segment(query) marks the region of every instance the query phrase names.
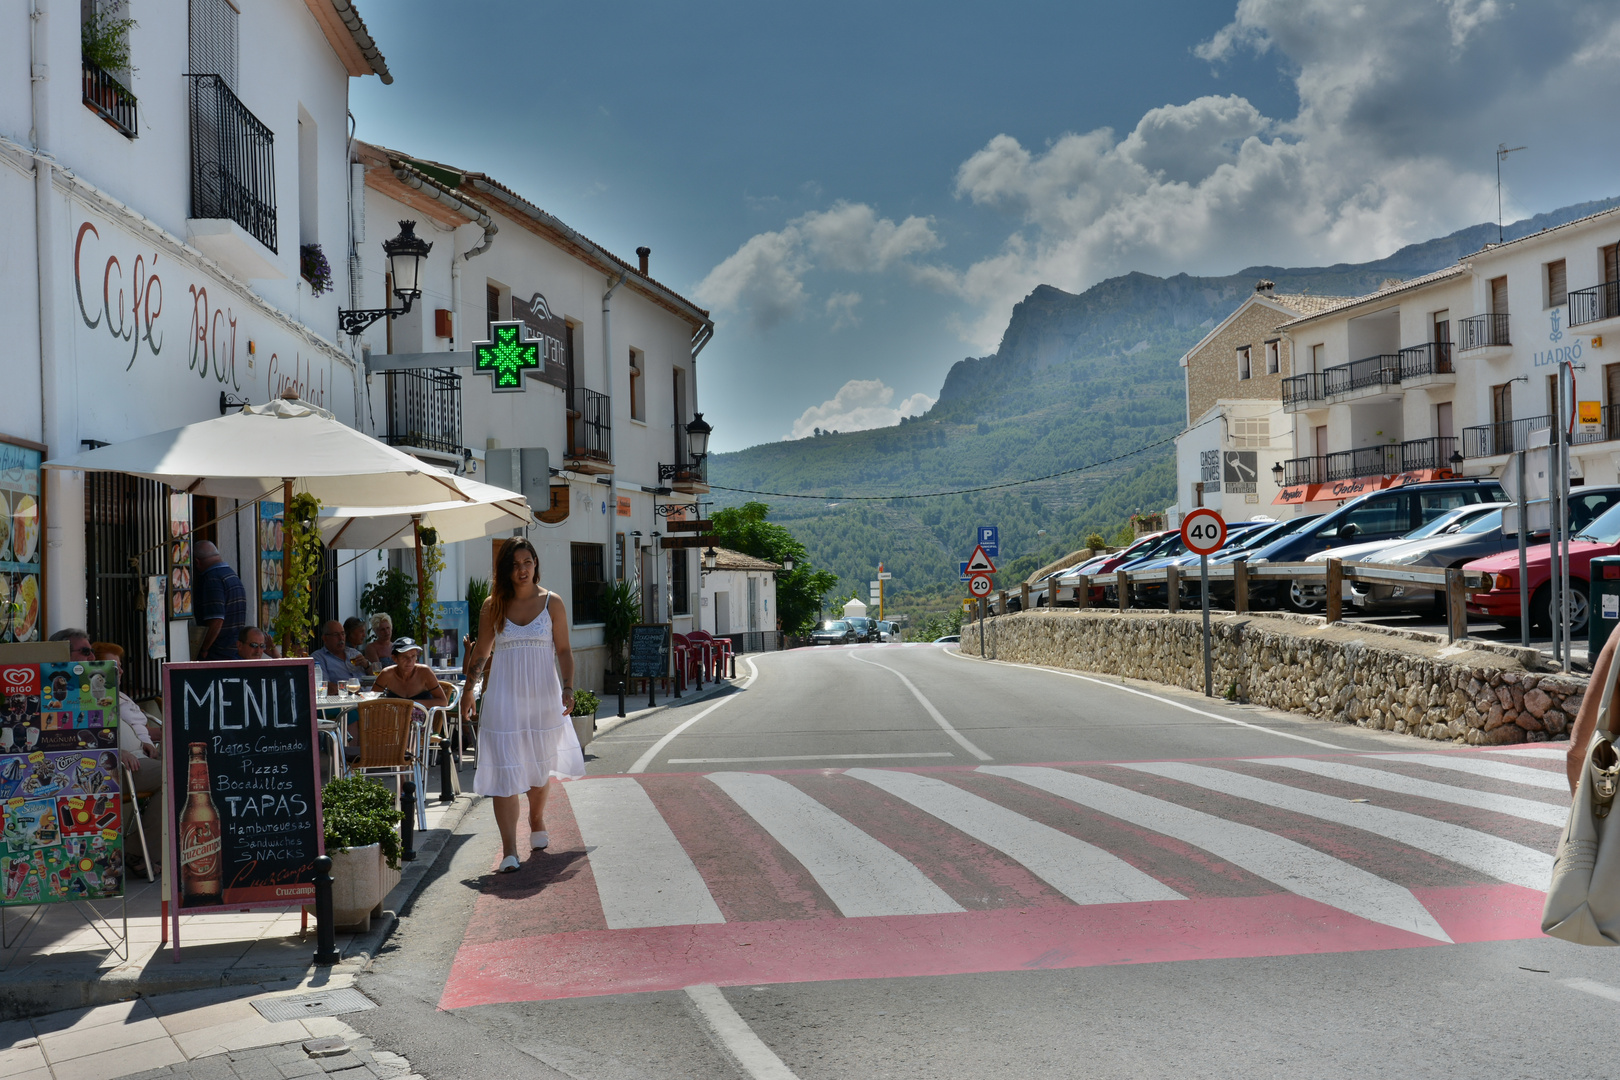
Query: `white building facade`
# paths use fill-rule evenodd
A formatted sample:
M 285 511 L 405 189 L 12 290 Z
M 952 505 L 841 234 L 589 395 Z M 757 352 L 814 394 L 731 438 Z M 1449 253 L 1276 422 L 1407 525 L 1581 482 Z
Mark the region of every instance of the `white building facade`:
M 701 596 L 701 625 L 692 628 L 706 631 L 716 636 L 740 637 L 738 652 L 749 652 L 778 647 L 776 588 L 777 576 L 782 565 L 724 548 L 716 548 L 715 568 L 702 573 Z
M 143 5 L 125 35 L 129 63 L 117 72 L 97 67 L 80 43 L 84 13 L 126 14 L 117 4 L 34 0 L 0 8 L 0 68 L 14 75 L 0 86 L 0 281 L 0 305 L 12 330 L 0 355 L 0 446 L 8 507 L 34 500 L 42 527 L 35 549 L 0 551 L 0 582 L 15 596 L 31 576 L 42 599 L 37 618 L 5 628 L 0 640 L 37 639 L 62 626 L 83 626 L 130 649 L 136 689 L 155 689 L 156 663 L 141 647 L 146 582 L 156 575 L 171 582 L 165 606 L 189 602 L 166 542 L 176 524 L 200 524 L 233 508 L 222 500 L 172 500 L 157 485 L 116 474 L 38 473 L 37 462 L 219 416 L 228 401 L 263 401 L 290 388 L 351 424 L 360 418 L 363 370 L 334 335 L 340 298 L 347 299 L 348 80 L 375 74 L 389 81 L 386 65 L 350 2 L 273 0 L 238 7 L 225 0 Z M 202 529 L 256 592 L 257 539 L 253 522 L 228 519 Z M 311 244 L 331 254 L 333 288 L 320 296 L 300 272 Z

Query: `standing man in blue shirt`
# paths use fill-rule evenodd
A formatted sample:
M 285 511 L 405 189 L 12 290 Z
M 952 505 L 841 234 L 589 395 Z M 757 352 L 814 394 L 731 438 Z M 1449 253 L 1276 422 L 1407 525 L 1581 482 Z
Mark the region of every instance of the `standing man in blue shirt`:
M 204 632 L 198 655 L 202 660 L 235 660 L 240 658 L 236 648 L 236 643 L 241 630 L 246 624 L 247 602 L 244 586 L 235 571 L 225 562 L 212 542 L 204 540 L 194 544 L 194 557 L 198 575 L 193 581 L 196 617 Z

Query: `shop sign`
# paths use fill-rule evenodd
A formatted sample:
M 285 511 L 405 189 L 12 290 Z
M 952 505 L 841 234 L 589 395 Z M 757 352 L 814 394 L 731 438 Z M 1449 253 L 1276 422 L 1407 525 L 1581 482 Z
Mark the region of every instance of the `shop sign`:
M 1252 494 L 1257 491 L 1256 483 L 1258 474 L 1258 452 L 1253 450 L 1222 451 L 1223 463 L 1223 482 L 1228 493 Z
M 1205 493 L 1218 493 L 1221 489 L 1221 475 L 1220 454 L 1219 450 L 1200 451 L 1200 479 Z
M 543 294 L 536 291 L 529 300 L 522 300 L 515 294 L 511 298 L 513 318 L 522 322 L 529 338 L 539 343 L 542 368 L 535 374 L 541 381 L 565 390 L 568 384 L 566 362 L 567 325 L 563 317 L 553 312 Z

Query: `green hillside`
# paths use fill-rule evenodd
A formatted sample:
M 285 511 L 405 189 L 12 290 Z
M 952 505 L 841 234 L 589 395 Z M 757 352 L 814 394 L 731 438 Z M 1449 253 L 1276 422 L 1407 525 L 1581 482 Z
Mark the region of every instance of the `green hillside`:
M 718 507 L 758 498 L 771 506 L 771 518 L 803 541 L 814 564 L 839 574 L 838 597 L 865 593 L 880 560 L 891 574 L 892 609 L 920 615 L 954 606 L 966 594 L 957 579 L 957 562 L 969 554 L 977 525 L 1000 526 L 999 583 L 1013 585 L 1035 569 L 1082 545 L 1088 533 L 1115 534 L 1131 512 L 1159 510 L 1174 501 L 1174 448 L 1169 442 L 1187 422 L 1180 356 L 1249 294 L 1259 276 L 1275 281 L 1278 291 L 1352 296 L 1374 290 L 1388 277 L 1412 277 L 1441 268 L 1496 237 L 1491 223 L 1403 249 L 1374 263 L 1316 268 L 1253 267 L 1228 277 L 1157 277 L 1135 273 L 1101 282 L 1078 296 L 1042 285 L 1016 307 L 996 354 L 953 364 L 936 405 L 925 415 L 893 427 L 770 443 L 710 458 L 709 477 Z M 1563 208 L 1516 223 L 1504 230 L 1511 239 L 1620 204 L 1614 199 Z M 893 498 L 1023 480 L 1106 461 L 1065 477 L 991 490 L 931 498 Z

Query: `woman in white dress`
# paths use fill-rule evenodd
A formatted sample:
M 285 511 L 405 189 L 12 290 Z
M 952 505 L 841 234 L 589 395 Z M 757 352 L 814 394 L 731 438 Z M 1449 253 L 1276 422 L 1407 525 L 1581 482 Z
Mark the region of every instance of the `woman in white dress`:
M 544 816 L 551 778 L 576 779 L 585 775 L 582 749 L 571 721 L 574 664 L 568 637 L 568 619 L 561 598 L 538 585 L 539 565 L 535 547 L 525 538 L 511 538 L 497 555 L 492 593 L 481 610 L 479 638 L 466 663 L 470 681 L 490 661 L 479 713 L 479 730 L 475 793 L 491 797 L 504 851 L 499 873 L 518 870 L 517 828 L 519 795 L 527 792 L 532 850 L 548 847 Z M 462 706 L 464 722 L 474 696 L 470 682 Z

